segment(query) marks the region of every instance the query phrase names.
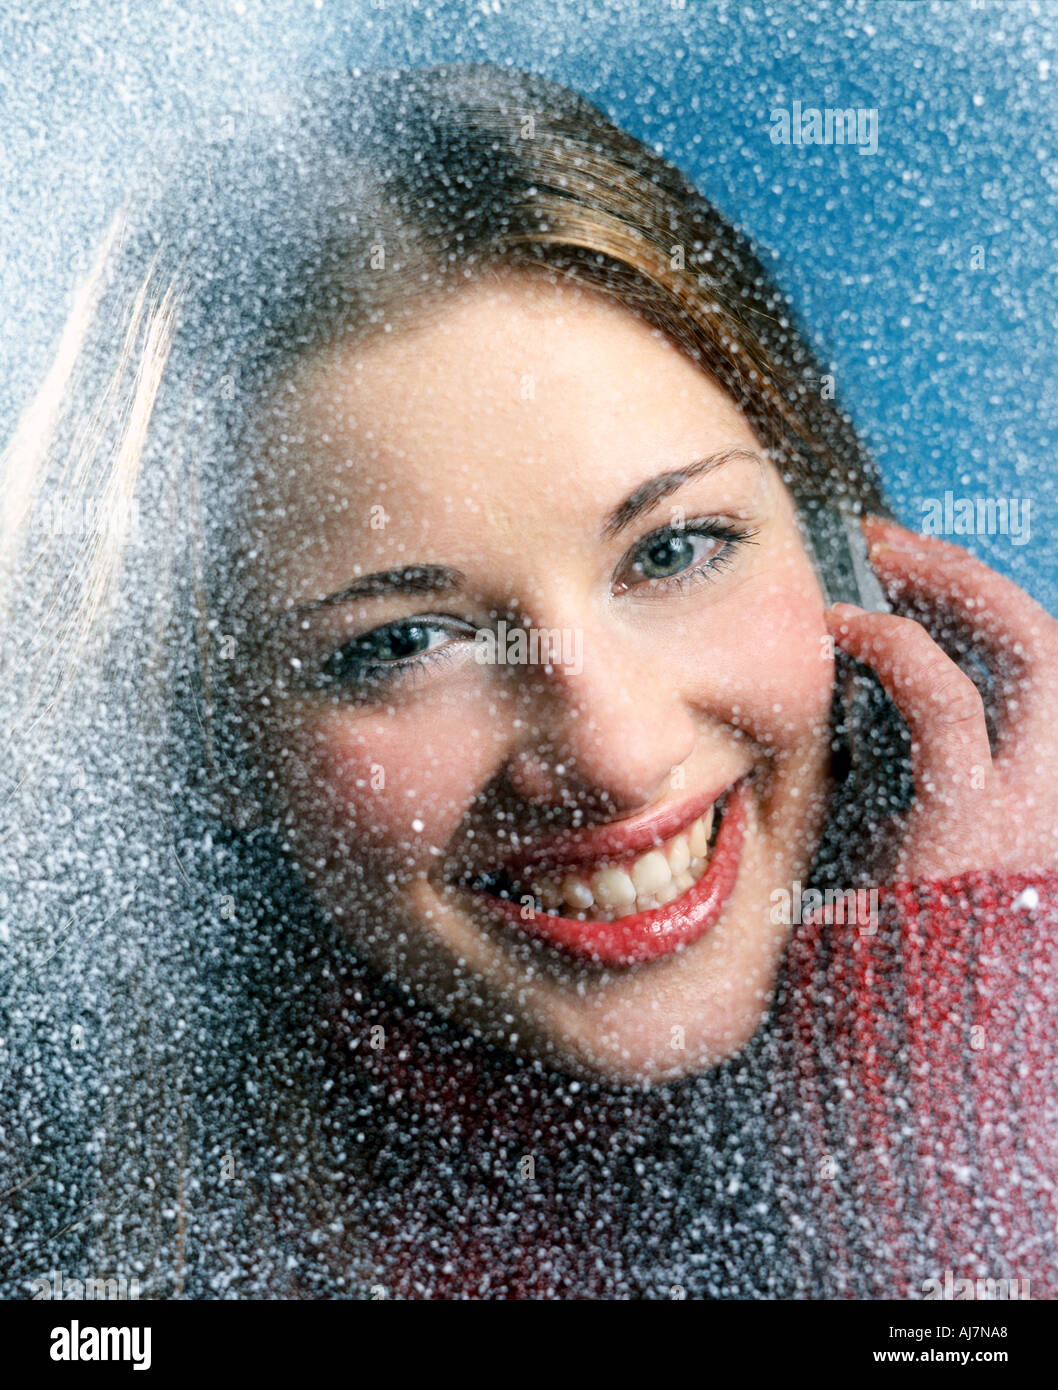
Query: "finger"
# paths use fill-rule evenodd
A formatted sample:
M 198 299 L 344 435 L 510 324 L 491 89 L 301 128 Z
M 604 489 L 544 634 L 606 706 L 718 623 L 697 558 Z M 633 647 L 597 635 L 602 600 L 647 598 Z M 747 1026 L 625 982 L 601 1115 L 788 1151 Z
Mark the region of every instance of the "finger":
M 863 521 L 871 562 L 893 597 L 910 597 L 934 608 L 952 610 L 973 633 L 981 635 L 987 645 L 1028 664 L 1039 659 L 1046 653 L 1058 650 L 1058 622 L 1017 585 L 957 546 L 934 537 L 921 536 L 891 522 L 871 517 Z
M 949 802 L 966 790 L 985 787 L 992 766 L 982 697 L 973 683 L 916 621 L 894 615 L 869 613 L 851 604 L 835 604 L 826 613 L 827 622 L 836 643 L 853 658 L 874 670 L 911 732 L 913 769 L 917 796 Z

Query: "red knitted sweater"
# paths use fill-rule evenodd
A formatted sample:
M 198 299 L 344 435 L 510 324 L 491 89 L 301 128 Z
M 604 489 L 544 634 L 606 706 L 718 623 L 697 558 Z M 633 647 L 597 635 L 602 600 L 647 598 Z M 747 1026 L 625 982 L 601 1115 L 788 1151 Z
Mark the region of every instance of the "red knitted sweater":
M 825 1260 L 833 1293 L 896 1298 L 938 1296 L 926 1280 L 939 1279 L 948 1297 L 970 1297 L 967 1281 L 988 1280 L 1019 1279 L 1015 1295 L 1042 1299 L 1058 1293 L 1058 873 L 968 874 L 948 880 L 897 884 L 881 893 L 878 929 L 873 935 L 837 926 L 801 927 L 790 944 L 781 1017 L 790 1080 L 787 1149 L 815 1179 L 816 1223 L 791 1212 L 803 1229 L 793 1243 L 805 1268 Z
M 794 929 L 769 1026 L 761 1121 L 768 1143 L 757 1159 L 777 1195 L 783 1260 L 792 1268 L 794 1296 L 910 1299 L 979 1296 L 1058 1297 L 1058 874 L 967 874 L 942 882 L 901 883 L 880 891 L 876 931 L 850 925 L 802 924 Z M 522 1155 L 537 1155 L 536 1188 L 547 1188 L 547 1172 L 633 1150 L 641 1122 L 618 1096 L 611 1103 L 585 1099 L 579 1086 L 545 1098 L 506 1055 L 423 1024 L 421 1016 L 395 1011 L 361 986 L 337 990 L 328 1012 L 339 1066 L 372 1089 L 369 1129 L 380 1124 L 411 1158 L 396 1186 L 398 1199 L 376 1230 L 378 1283 L 396 1297 L 622 1297 L 621 1283 L 600 1273 L 644 1218 L 633 1177 L 627 1201 L 585 1186 L 572 1207 L 556 1181 L 529 1212 L 529 1186 L 511 1194 Z M 432 1180 L 455 1153 L 461 1199 L 437 1214 L 430 1193 L 453 1180 Z M 368 1194 L 386 1168 L 358 1159 L 355 1184 Z M 665 1249 L 694 1217 L 684 1209 L 661 1241 L 660 1269 Z M 745 1296 L 737 1261 L 721 1296 Z M 382 1026 L 386 1045 L 373 1051 L 370 1030 Z M 562 1267 L 563 1245 L 583 1248 Z M 725 1184 L 730 1172 L 730 1153 L 719 1164 Z

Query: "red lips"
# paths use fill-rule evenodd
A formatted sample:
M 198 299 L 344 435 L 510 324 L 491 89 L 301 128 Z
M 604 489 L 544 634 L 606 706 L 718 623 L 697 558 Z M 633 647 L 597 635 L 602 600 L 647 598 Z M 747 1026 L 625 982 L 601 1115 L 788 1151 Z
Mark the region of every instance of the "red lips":
M 501 853 L 491 867 L 505 871 L 514 879 L 526 879 L 529 871 L 546 876 L 563 869 L 583 863 L 603 864 L 631 859 L 671 839 L 705 813 L 727 789 L 720 787 L 714 790 L 666 807 L 631 824 L 618 822 L 599 827 L 558 832 L 542 844 L 531 845 L 521 852 L 512 847 Z
M 576 956 L 609 965 L 629 965 L 665 956 L 700 938 L 718 920 L 737 880 L 746 820 L 746 792 L 744 779 L 729 792 L 709 866 L 689 890 L 666 906 L 607 922 L 585 921 L 550 915 L 480 890 L 474 892 L 475 900 L 496 918 L 530 936 L 542 939 Z M 543 873 L 573 864 L 631 857 L 677 834 L 706 811 L 716 799 L 715 795 L 661 811 L 657 816 L 631 827 L 613 826 L 571 833 L 539 850 L 506 862 L 503 867 L 520 874 L 531 868 Z

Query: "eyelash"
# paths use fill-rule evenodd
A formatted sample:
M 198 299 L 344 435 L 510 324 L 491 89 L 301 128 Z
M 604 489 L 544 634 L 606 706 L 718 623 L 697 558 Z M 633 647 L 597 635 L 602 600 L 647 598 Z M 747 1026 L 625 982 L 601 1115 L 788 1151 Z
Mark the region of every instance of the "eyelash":
M 434 669 L 454 659 L 454 642 L 448 642 L 424 653 L 389 662 L 372 663 L 350 659 L 347 673 L 328 673 L 328 668 L 348 657 L 372 638 L 378 638 L 385 634 L 393 635 L 415 628 L 427 629 L 433 632 L 443 630 L 452 636 L 468 636 L 471 629 L 466 622 L 448 615 L 426 614 L 398 621 L 365 633 L 331 654 L 322 667 L 313 683 L 316 688 L 362 688 L 367 696 L 381 687 L 400 681 L 411 680 L 416 673 L 428 667 Z
M 630 553 L 633 557 L 644 552 L 651 543 L 668 536 L 683 537 L 702 537 L 723 541 L 721 549 L 715 554 L 690 566 L 674 575 L 656 579 L 645 578 L 640 584 L 627 586 L 626 590 L 649 586 L 653 593 L 685 592 L 703 583 L 712 582 L 718 572 L 732 563 L 739 548 L 746 544 L 752 544 L 759 531 L 755 528 L 702 517 L 682 524 L 662 527 L 641 538 Z M 615 581 L 627 562 L 623 559 L 615 575 Z
M 446 631 L 453 635 L 468 636 L 469 625 L 463 620 L 447 615 L 431 614 L 402 620 L 368 632 L 331 654 L 312 683 L 316 689 L 341 688 L 360 690 L 367 699 L 381 688 L 411 681 L 425 669 L 437 670 L 439 666 L 455 659 L 454 642 L 443 643 L 433 651 L 390 662 L 357 664 L 350 660 L 347 674 L 327 674 L 327 667 L 340 662 L 370 639 L 406 631 L 415 627 Z M 674 575 L 652 580 L 648 578 L 626 588 L 624 592 L 649 585 L 653 592 L 683 592 L 713 580 L 718 572 L 731 564 L 740 546 L 753 543 L 758 530 L 712 519 L 702 519 L 677 526 L 666 526 L 644 535 L 623 559 L 615 574 L 615 578 L 626 565 L 628 558 L 642 553 L 649 544 L 667 536 L 712 538 L 724 543 L 717 553 Z

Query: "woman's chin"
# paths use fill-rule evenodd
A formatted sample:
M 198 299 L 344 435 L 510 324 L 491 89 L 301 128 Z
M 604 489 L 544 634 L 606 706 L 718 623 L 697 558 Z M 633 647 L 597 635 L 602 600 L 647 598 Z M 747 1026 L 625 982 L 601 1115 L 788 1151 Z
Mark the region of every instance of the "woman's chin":
M 456 929 L 446 951 L 448 968 L 423 977 L 422 996 L 433 1008 L 495 1046 L 539 1060 L 546 1068 L 580 1079 L 620 1086 L 654 1086 L 710 1070 L 744 1048 L 755 1035 L 768 1008 L 785 934 L 767 923 L 767 910 L 736 892 L 723 916 L 707 937 L 662 959 L 624 969 L 569 961 L 557 969 L 548 948 L 528 939 L 513 958 L 465 917 L 451 923 L 440 910 L 433 915 L 434 932 L 449 925 Z
M 525 930 L 521 921 L 458 884 L 444 883 L 427 872 L 407 883 L 388 914 L 389 928 L 360 944 L 390 976 L 401 979 L 435 1012 L 503 1050 L 538 1060 L 548 1069 L 604 1084 L 650 1087 L 711 1070 L 742 1050 L 756 1034 L 769 1007 L 788 929 L 772 921 L 771 896 L 775 884 L 788 883 L 801 869 L 783 849 L 791 841 L 790 826 L 771 826 L 755 795 L 744 798 L 742 821 L 729 810 L 716 836 L 711 867 L 687 890 L 686 909 L 674 915 L 673 931 L 695 928 L 664 953 L 627 952 L 616 962 L 595 958 L 588 951 L 572 951 L 550 931 Z M 599 924 L 569 922 L 591 934 Z
M 607 1022 L 591 1016 L 572 1019 L 566 1014 L 524 1019 L 517 1026 L 515 1050 L 539 1060 L 546 1068 L 578 1079 L 607 1085 L 649 1088 L 710 1071 L 743 1049 L 757 1032 L 768 1005 L 740 1009 L 734 1014 L 700 1016 L 691 1028 L 651 1006 L 648 1000 L 632 1005 L 614 1008 Z M 512 1048 L 510 1024 L 484 1033 L 488 1041 Z

